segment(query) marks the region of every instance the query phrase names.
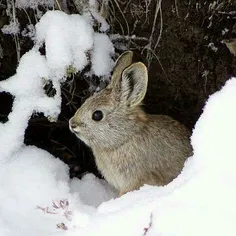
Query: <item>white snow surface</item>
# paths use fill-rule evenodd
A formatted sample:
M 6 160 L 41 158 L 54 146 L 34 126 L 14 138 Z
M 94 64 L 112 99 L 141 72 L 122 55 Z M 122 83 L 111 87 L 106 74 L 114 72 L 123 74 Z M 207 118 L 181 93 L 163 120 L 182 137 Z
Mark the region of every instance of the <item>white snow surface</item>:
M 81 235 L 146 235 L 173 236 L 236 235 L 235 221 L 236 217 L 235 201 L 236 197 L 236 173 L 235 169 L 236 159 L 235 139 L 236 129 L 235 121 L 236 117 L 236 78 L 231 78 L 221 90 L 211 96 L 203 109 L 203 113 L 196 124 L 191 139 L 194 151 L 194 155 L 187 160 L 181 174 L 173 181 L 165 187 L 145 186 L 137 191 L 130 192 L 119 198 L 115 190 L 107 184 L 104 180 L 100 180 L 91 174 L 85 175 L 82 180 L 74 179 L 70 180 L 67 166 L 47 152 L 34 146 L 27 146 L 23 143 L 25 130 L 32 113 L 43 112 L 45 116 L 55 118 L 60 112 L 61 94 L 60 87 L 65 78 L 65 68 L 72 64 L 79 70 L 86 66 L 85 54 L 91 51 L 93 60 L 106 59 L 102 62 L 107 68 L 104 72 L 108 73 L 110 49 L 96 49 L 96 37 L 102 43 L 102 37 L 94 33 L 88 19 L 81 16 L 69 16 L 63 13 L 55 11 L 46 14 L 36 27 L 36 40 L 35 47 L 21 58 L 20 62 L 15 75 L 4 81 L 0 82 L 0 92 L 10 92 L 14 97 L 14 103 L 7 122 L 0 125 L 0 235 L 4 236 Z M 52 80 L 57 93 L 54 97 L 50 98 L 45 95 L 43 88 L 45 80 Z M 46 46 L 46 56 L 39 54 L 38 47 L 43 41 Z M 72 52 L 78 49 L 79 53 Z M 99 63 L 93 61 L 93 65 Z
M 95 33 L 94 36 L 94 44 L 91 61 L 92 61 L 92 70 L 95 75 L 100 76 L 109 76 L 110 72 L 110 68 L 113 68 L 114 64 L 113 59 L 112 61 L 111 57 L 114 53 L 114 49 L 113 45 L 107 35 L 99 33 Z
M 89 21 L 90 20 L 78 15 L 68 15 L 65 13 L 60 11 L 54 12 L 55 11 L 50 11 L 42 17 L 40 21 L 36 26 L 36 37 L 40 45 L 45 42 L 46 46 L 46 56 L 48 64 L 52 69 L 56 75 L 56 76 L 61 77 L 63 76 L 68 65 L 75 67 L 78 71 L 83 69 L 88 63 L 86 55 L 87 51 L 92 49 L 93 43 L 93 30 L 92 26 Z
M 16 19 L 13 21 L 12 19 L 8 25 L 4 25 L 1 29 L 1 31 L 5 34 L 17 35 L 20 31 L 20 25 L 17 19 Z

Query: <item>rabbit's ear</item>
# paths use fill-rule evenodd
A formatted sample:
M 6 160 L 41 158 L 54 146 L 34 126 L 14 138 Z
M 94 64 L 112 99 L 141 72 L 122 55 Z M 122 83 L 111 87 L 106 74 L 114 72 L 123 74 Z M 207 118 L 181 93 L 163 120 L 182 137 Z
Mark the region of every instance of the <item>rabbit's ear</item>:
M 139 104 L 143 99 L 146 93 L 147 89 L 148 78 L 148 74 L 146 66 L 142 63 L 138 62 L 133 64 L 124 70 L 121 77 L 120 82 L 119 89 L 121 94 L 120 95 L 121 102 L 123 102 L 128 105 L 128 106 L 133 107 Z
M 115 66 L 113 70 L 113 74 L 111 80 L 111 86 L 115 84 L 121 77 L 123 70 L 132 64 L 133 52 L 131 51 L 127 51 L 125 52 L 119 56 L 116 62 Z

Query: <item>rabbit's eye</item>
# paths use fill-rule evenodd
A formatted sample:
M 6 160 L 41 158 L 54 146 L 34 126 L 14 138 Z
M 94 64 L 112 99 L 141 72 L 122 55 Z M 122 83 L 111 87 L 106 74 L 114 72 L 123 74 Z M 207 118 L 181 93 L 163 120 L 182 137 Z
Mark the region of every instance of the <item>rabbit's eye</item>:
M 97 109 L 94 113 L 93 111 L 92 118 L 93 120 L 98 121 L 102 120 L 103 116 L 103 115 L 102 111 L 98 110 Z

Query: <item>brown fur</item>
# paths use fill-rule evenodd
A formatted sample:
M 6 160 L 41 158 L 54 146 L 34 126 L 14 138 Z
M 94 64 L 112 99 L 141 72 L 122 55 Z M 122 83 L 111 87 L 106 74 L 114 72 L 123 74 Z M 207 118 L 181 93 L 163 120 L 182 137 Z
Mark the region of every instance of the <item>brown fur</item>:
M 93 150 L 97 166 L 106 180 L 117 189 L 118 189 L 121 195 L 125 193 L 140 188 L 143 184 L 158 185 L 164 185 L 168 183 L 178 176 L 182 169 L 185 159 L 191 155 L 192 151 L 189 139 L 190 133 L 183 125 L 167 116 L 159 115 L 151 115 L 147 114 L 142 110 L 140 105 L 146 93 L 148 77 L 146 67 L 141 63 L 137 63 L 131 64 L 132 52 L 127 52 L 118 59 L 115 76 L 114 75 L 109 86 L 105 89 L 89 98 L 77 111 L 70 121 L 70 129 Z M 96 121 L 92 120 L 92 113 L 97 110 L 101 110 L 104 116 L 101 121 Z

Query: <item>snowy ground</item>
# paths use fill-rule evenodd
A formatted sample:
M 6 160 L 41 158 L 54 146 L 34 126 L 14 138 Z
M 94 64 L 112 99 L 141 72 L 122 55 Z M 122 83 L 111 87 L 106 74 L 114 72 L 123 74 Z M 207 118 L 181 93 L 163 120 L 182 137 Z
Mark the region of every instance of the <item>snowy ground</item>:
M 93 33 L 91 19 L 87 16 L 73 15 L 69 16 L 61 12 L 47 12 L 36 26 L 35 44 L 34 48 L 22 57 L 16 75 L 0 83 L 0 91 L 7 91 L 14 96 L 13 108 L 6 123 L 0 125 L 0 236 L 7 236 L 78 235 L 158 235 L 162 236 L 227 235 L 236 235 L 236 211 L 234 204 L 236 197 L 236 173 L 235 169 L 236 159 L 235 139 L 236 129 L 235 121 L 236 117 L 236 79 L 233 78 L 227 82 L 223 89 L 210 97 L 199 120 L 196 125 L 192 137 L 192 143 L 194 150 L 194 155 L 188 159 L 182 172 L 173 182 L 164 187 L 143 186 L 139 191 L 130 192 L 120 198 L 116 198 L 116 192 L 104 181 L 98 179 L 91 174 L 86 175 L 82 180 L 74 179 L 70 180 L 68 174 L 68 167 L 45 151 L 32 146 L 27 146 L 23 144 L 25 130 L 29 119 L 34 112 L 42 112 L 51 120 L 55 120 L 60 112 L 61 95 L 60 84 L 64 81 L 68 66 L 72 66 L 78 71 L 84 68 L 88 62 L 87 56 L 88 52 L 92 61 L 92 73 L 102 76 L 107 76 L 112 68 L 113 62 L 111 58 L 114 50 L 109 38 L 104 34 Z M 57 92 L 53 98 L 46 97 L 43 87 L 46 80 L 51 80 Z M 38 48 L 45 42 L 47 52 L 46 56 L 40 55 Z

